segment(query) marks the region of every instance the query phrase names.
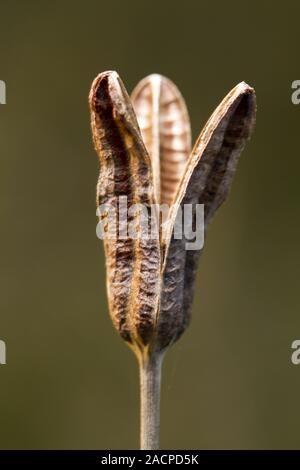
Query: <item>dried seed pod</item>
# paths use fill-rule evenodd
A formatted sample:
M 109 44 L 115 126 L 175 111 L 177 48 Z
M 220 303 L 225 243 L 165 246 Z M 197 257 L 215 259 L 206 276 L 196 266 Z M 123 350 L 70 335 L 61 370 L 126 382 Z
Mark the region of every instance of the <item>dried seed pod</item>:
M 143 80 L 136 88 L 132 96 L 137 118 L 126 90 L 116 72 L 104 72 L 94 80 L 90 94 L 90 102 L 93 137 L 100 164 L 100 173 L 97 188 L 97 205 L 108 207 L 100 215 L 100 219 L 106 220 L 108 213 L 115 213 L 115 231 L 110 229 L 110 219 L 105 225 L 110 236 L 104 238 L 107 272 L 107 283 L 110 312 L 115 327 L 136 353 L 139 361 L 141 398 L 141 449 L 159 449 L 159 407 L 161 366 L 164 350 L 179 338 L 189 322 L 197 265 L 202 249 L 187 251 L 188 237 L 184 231 L 178 239 L 174 232 L 178 217 L 187 204 L 191 206 L 190 225 L 198 230 L 205 229 L 215 212 L 227 195 L 234 175 L 238 158 L 252 130 L 255 119 L 255 91 L 243 82 L 237 85 L 224 99 L 214 112 L 201 133 L 189 158 L 190 142 L 190 129 L 188 115 L 182 98 L 175 85 L 163 77 L 153 75 Z M 167 202 L 172 204 L 167 213 L 167 230 L 159 230 L 148 237 L 153 220 L 158 224 L 157 209 L 151 210 L 152 206 Z M 197 204 L 204 204 L 204 227 L 197 227 Z M 123 218 L 120 211 L 123 196 L 130 207 Z M 136 235 L 127 232 L 127 223 L 133 223 L 137 229 Z M 147 237 L 143 236 L 146 219 Z M 138 210 L 130 211 L 138 203 Z
M 171 220 L 169 233 L 165 242 L 166 247 L 163 271 L 163 285 L 161 297 L 161 305 L 157 328 L 157 340 L 162 348 L 177 340 L 184 330 L 189 322 L 195 282 L 197 264 L 201 251 L 194 250 L 188 251 L 185 248 L 186 239 L 176 240 L 171 233 L 179 207 L 189 204 L 204 204 L 205 222 L 205 229 L 215 212 L 225 199 L 229 191 L 236 168 L 237 162 L 246 142 L 251 134 L 255 120 L 256 103 L 254 90 L 242 81 L 224 99 L 211 116 L 200 135 L 189 159 L 170 215 Z
M 119 209 L 119 196 L 127 196 L 128 205 L 142 203 L 149 210 L 154 203 L 173 202 L 168 215 L 168 231 L 160 234 L 160 238 L 144 238 L 141 233 L 136 239 L 129 237 L 123 239 L 118 231 L 116 239 L 104 239 L 107 264 L 109 305 L 113 322 L 123 338 L 139 353 L 163 350 L 179 338 L 189 322 L 197 263 L 201 251 L 186 251 L 186 236 L 176 240 L 173 233 L 174 225 L 179 212 L 186 204 L 204 204 L 205 227 L 228 193 L 239 156 L 251 132 L 255 119 L 255 91 L 245 83 L 240 83 L 227 95 L 211 116 L 200 135 L 190 156 L 190 126 L 185 104 L 177 88 L 166 78 L 156 75 L 149 76 L 137 85 L 132 98 L 135 111 L 121 81 L 116 72 L 105 72 L 97 77 L 92 86 L 90 97 L 93 136 L 100 163 L 100 174 L 97 189 L 97 204 L 109 203 L 112 207 Z M 137 212 L 126 220 L 140 226 L 142 219 L 141 212 Z M 195 224 L 195 210 L 191 216 Z
M 106 72 L 99 75 L 93 82 L 90 94 L 90 103 L 93 135 L 95 147 L 99 157 L 100 167 L 100 173 L 97 188 L 97 205 L 106 204 L 109 211 L 113 208 L 119 213 L 120 196 L 126 196 L 129 205 L 136 204 L 142 204 L 148 207 L 154 203 L 152 178 L 150 160 L 142 140 L 136 119 L 127 93 L 119 77 L 116 72 Z M 157 239 L 146 240 L 141 236 L 135 240 L 131 237 L 123 238 L 120 234 L 121 228 L 116 226 L 116 238 L 104 238 L 107 268 L 107 282 L 109 305 L 112 319 L 115 326 L 123 338 L 130 343 L 139 344 L 147 343 L 152 334 L 158 310 L 160 274 L 160 254 L 159 243 Z M 136 224 L 138 225 L 141 213 L 134 214 Z

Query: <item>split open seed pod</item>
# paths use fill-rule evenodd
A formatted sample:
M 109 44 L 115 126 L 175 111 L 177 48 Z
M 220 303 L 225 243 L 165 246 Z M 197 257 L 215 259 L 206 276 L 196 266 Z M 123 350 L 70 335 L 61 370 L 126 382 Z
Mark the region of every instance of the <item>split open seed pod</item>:
M 156 204 L 169 204 L 167 231 L 155 239 L 117 237 L 104 240 L 106 258 L 108 295 L 110 312 L 114 324 L 121 335 L 139 355 L 154 350 L 163 350 L 178 339 L 189 323 L 197 264 L 202 250 L 186 250 L 186 237 L 175 239 L 173 229 L 178 211 L 186 204 L 204 204 L 205 228 L 228 194 L 236 168 L 238 159 L 253 128 L 256 108 L 254 90 L 243 81 L 232 89 L 215 110 L 204 127 L 191 152 L 191 134 L 188 113 L 183 98 L 175 85 L 165 77 L 158 75 L 151 75 L 140 82 L 134 90 L 130 99 L 117 72 L 109 71 L 100 74 L 93 82 L 90 94 L 90 102 L 93 137 L 100 164 L 100 173 L 97 188 L 97 205 L 110 203 L 117 210 L 120 196 L 127 196 L 128 205 L 141 203 L 147 207 Z M 138 225 L 140 221 L 138 212 L 133 223 Z
M 138 84 L 130 99 L 121 80 L 116 72 L 110 71 L 101 74 L 94 80 L 90 94 L 90 104 L 93 139 L 100 164 L 100 172 L 97 188 L 97 206 L 102 209 L 98 214 L 103 225 L 107 275 L 107 286 L 110 314 L 116 328 L 138 357 L 140 369 L 141 407 L 141 449 L 159 449 L 159 405 L 161 364 L 163 355 L 167 348 L 179 338 L 189 324 L 198 261 L 202 251 L 203 245 L 195 249 L 199 230 L 204 233 L 209 222 L 228 194 L 240 154 L 254 126 L 256 107 L 254 90 L 243 81 L 232 89 L 215 110 L 204 127 L 192 150 L 189 117 L 183 98 L 174 84 L 166 78 L 159 75 L 150 75 Z M 192 230 L 177 232 L 177 224 L 186 213 L 186 207 L 191 208 L 187 218 Z M 200 226 L 197 217 L 199 206 L 203 208 Z M 161 224 L 162 211 L 166 217 Z M 126 199 L 126 210 L 121 206 Z M 128 226 L 136 229 L 128 232 Z

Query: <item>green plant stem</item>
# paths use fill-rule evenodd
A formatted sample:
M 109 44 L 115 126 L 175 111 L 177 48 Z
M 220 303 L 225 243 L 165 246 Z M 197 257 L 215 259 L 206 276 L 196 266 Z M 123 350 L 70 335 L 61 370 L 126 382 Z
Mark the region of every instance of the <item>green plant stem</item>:
M 161 371 L 163 355 L 160 353 L 154 353 L 149 356 L 139 359 L 140 379 L 140 388 L 141 406 L 140 421 L 141 429 L 140 433 L 141 449 L 144 450 L 159 450 L 160 416 L 160 393 Z

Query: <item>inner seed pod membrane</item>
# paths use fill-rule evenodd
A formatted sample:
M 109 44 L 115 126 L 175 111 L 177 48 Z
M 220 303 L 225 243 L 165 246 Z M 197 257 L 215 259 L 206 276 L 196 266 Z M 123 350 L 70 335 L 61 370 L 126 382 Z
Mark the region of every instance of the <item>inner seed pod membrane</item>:
M 141 81 L 134 90 L 131 97 L 144 142 L 151 158 L 152 167 L 155 192 L 157 202 L 170 205 L 172 204 L 182 176 L 188 158 L 191 150 L 191 132 L 189 118 L 185 103 L 178 89 L 169 79 L 157 74 L 153 74 Z

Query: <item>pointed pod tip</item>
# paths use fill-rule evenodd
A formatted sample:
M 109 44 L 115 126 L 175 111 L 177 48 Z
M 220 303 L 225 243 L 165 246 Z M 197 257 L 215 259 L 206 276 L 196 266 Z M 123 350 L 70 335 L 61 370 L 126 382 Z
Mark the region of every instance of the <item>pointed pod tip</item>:
M 248 117 L 248 139 L 253 131 L 255 123 L 256 117 L 256 96 L 255 89 L 248 84 L 244 80 L 235 87 L 235 92 L 234 94 L 237 100 L 242 99 L 243 104 L 239 106 L 243 106 L 246 113 Z
M 139 88 L 150 83 L 158 84 L 163 83 L 165 83 L 177 88 L 173 81 L 169 78 L 164 75 L 157 73 L 153 73 L 148 75 L 142 79 L 140 81 L 137 85 L 136 88 Z
M 92 112 L 99 113 L 100 108 L 104 109 L 113 102 L 115 109 L 122 113 L 125 111 L 124 106 L 124 102 L 127 98 L 127 94 L 119 75 L 116 71 L 106 71 L 97 75 L 97 77 L 93 80 L 90 91 L 89 96 L 89 101 L 90 107 Z
M 153 73 L 143 78 L 145 79 L 142 79 L 146 81 L 151 80 L 160 81 L 166 78 L 162 75 L 158 73 Z
M 133 101 L 134 102 L 138 97 L 142 91 L 142 90 L 146 89 L 150 86 L 154 86 L 155 88 L 159 89 L 162 81 L 166 78 L 161 75 L 156 73 L 154 73 L 148 75 L 139 81 L 138 83 L 133 90 L 131 94 L 131 97 Z
M 227 101 L 227 98 L 229 98 L 228 103 L 239 102 L 243 99 L 243 105 L 248 114 L 249 120 L 249 127 L 252 128 L 254 124 L 256 115 L 256 96 L 255 89 L 248 84 L 244 80 L 243 82 L 238 83 L 225 98 L 224 101 Z
M 235 86 L 236 90 L 238 90 L 240 94 L 248 93 L 249 94 L 255 94 L 255 91 L 253 87 L 252 87 L 244 81 L 241 81 L 243 82 L 238 83 L 236 87 Z

